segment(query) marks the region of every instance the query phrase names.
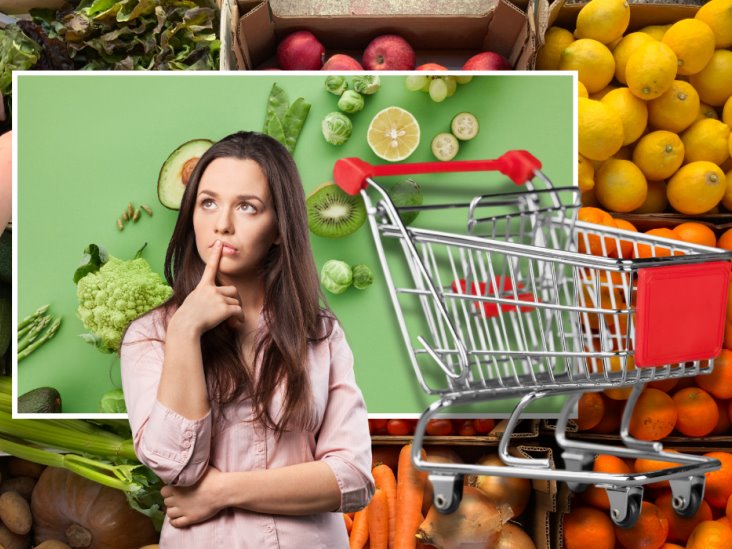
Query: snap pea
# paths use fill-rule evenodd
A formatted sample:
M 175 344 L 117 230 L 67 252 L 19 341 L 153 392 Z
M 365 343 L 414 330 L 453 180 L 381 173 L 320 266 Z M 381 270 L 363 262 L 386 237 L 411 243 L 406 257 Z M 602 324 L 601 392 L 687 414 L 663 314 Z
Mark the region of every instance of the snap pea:
M 293 154 L 298 137 L 308 115 L 311 105 L 302 98 L 298 98 L 290 107 L 285 118 L 284 128 L 285 132 L 285 144 L 289 151 Z
M 283 144 L 287 144 L 285 142 L 286 137 L 285 134 L 285 130 L 282 122 L 280 118 L 276 116 L 274 116 L 269 119 L 267 127 L 265 133 L 270 136 L 277 140 Z
M 270 123 L 273 118 L 278 118 L 281 126 L 283 126 L 283 122 L 287 114 L 288 106 L 289 102 L 286 93 L 279 85 L 275 83 L 273 85 L 268 98 L 266 114 L 264 124 L 263 132 L 276 138 L 276 136 L 269 134 Z

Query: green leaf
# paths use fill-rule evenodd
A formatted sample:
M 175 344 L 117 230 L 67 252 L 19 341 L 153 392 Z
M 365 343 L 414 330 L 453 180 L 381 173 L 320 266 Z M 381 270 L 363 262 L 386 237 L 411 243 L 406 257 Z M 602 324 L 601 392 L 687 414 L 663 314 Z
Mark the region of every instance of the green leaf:
M 73 280 L 76 285 L 85 275 L 96 272 L 107 262 L 109 258 L 108 254 L 104 248 L 95 244 L 90 244 L 85 250 L 80 265 L 74 273 Z
M 140 249 L 138 249 L 136 253 L 133 258 L 133 259 L 137 259 L 142 257 L 143 252 L 146 247 L 148 243 L 146 242 L 145 242 Z
M 16 25 L 9 25 L 4 28 L 0 28 L 0 91 L 4 97 L 11 95 L 12 89 L 12 72 L 16 70 L 26 70 L 32 67 L 38 60 L 40 53 L 40 48 L 36 43 L 25 35 Z
M 126 413 L 127 411 L 125 403 L 123 391 L 120 389 L 114 389 L 109 391 L 102 396 L 99 409 L 100 413 Z

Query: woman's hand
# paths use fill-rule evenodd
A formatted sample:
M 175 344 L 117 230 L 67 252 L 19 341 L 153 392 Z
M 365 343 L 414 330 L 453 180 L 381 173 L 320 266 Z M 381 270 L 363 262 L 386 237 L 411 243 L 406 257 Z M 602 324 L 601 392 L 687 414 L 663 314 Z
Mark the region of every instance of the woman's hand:
M 185 527 L 202 522 L 218 513 L 223 507 L 221 503 L 221 483 L 225 474 L 210 465 L 206 472 L 196 485 L 188 487 L 165 486 L 161 491 L 166 507 L 166 514 L 170 520 L 171 525 L 177 528 Z
M 223 247 L 221 242 L 217 241 L 213 247 L 200 281 L 196 288 L 189 294 L 173 317 L 174 321 L 183 322 L 185 326 L 193 329 L 198 337 L 213 328 L 225 320 L 230 319 L 240 322 L 244 322 L 244 315 L 236 288 L 232 286 L 216 286 L 216 278 Z

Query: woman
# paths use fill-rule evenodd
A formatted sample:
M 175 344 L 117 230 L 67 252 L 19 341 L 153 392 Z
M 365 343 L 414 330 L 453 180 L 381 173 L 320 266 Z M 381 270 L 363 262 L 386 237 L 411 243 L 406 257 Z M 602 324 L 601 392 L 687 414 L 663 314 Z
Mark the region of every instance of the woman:
M 295 163 L 283 145 L 261 133 L 239 132 L 217 142 L 201 157 L 188 183 L 166 257 L 165 276 L 175 292 L 168 303 L 130 324 L 121 349 L 123 385 L 137 456 L 168 484 L 162 491 L 168 512 L 161 535 L 161 547 L 221 548 L 270 547 L 347 548 L 348 541 L 341 513 L 364 508 L 373 493 L 370 441 L 365 404 L 354 378 L 352 353 L 333 314 L 320 306 L 322 295 L 309 243 L 304 194 Z

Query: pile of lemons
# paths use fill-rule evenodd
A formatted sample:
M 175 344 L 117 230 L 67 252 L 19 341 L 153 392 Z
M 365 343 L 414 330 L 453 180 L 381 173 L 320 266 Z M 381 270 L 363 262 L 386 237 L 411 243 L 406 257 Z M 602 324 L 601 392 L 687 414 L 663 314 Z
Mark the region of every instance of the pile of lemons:
M 697 11 L 694 18 L 683 19 L 673 24 L 649 26 L 626 34 L 630 21 L 630 10 L 627 0 L 592 0 L 579 11 L 574 33 L 556 26 L 550 28 L 537 55 L 536 68 L 540 70 L 577 70 L 579 83 L 578 124 L 578 181 L 585 206 L 600 205 L 613 212 L 655 213 L 665 211 L 668 205 L 682 214 L 695 215 L 718 211 L 720 206 L 732 210 L 732 0 L 711 0 Z

